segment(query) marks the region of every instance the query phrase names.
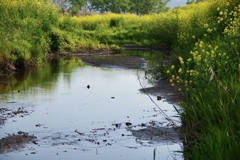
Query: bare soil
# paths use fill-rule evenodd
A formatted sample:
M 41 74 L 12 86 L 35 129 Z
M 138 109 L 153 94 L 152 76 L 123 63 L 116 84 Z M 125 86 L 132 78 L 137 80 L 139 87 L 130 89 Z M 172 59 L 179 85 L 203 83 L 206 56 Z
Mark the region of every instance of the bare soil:
M 81 60 L 84 62 L 94 66 L 100 67 L 115 68 L 135 69 L 140 69 L 144 68 L 145 62 L 146 61 L 142 58 L 138 57 L 125 56 L 119 55 L 110 55 L 112 56 L 106 55 L 102 55 L 100 56 L 81 56 Z

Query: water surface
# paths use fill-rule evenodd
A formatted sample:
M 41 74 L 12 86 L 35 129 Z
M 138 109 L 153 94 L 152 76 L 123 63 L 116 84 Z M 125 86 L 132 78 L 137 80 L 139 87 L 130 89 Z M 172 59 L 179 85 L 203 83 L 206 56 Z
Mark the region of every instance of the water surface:
M 140 93 L 140 89 L 139 78 L 145 87 L 151 86 L 145 78 L 145 74 L 143 70 L 131 70 L 112 68 L 100 68 L 87 65 L 83 66 L 51 65 L 47 65 L 34 71 L 26 73 L 4 80 L 8 84 L 1 84 L 0 104 L 0 108 L 16 109 L 22 107 L 32 113 L 23 117 L 15 116 L 6 120 L 4 124 L 0 125 L 0 138 L 19 131 L 23 131 L 36 136 L 38 140 L 38 144 L 30 144 L 18 151 L 0 154 L 0 159 L 6 160 L 15 159 L 66 159 L 70 160 L 74 159 L 99 160 L 113 159 L 118 160 L 147 159 L 145 160 L 153 159 L 155 149 L 155 159 L 181 159 L 182 156 L 174 151 L 181 151 L 181 142 L 177 141 L 141 139 L 134 136 L 131 130 L 137 130 L 146 127 L 145 125 L 150 125 L 168 127 L 169 123 L 152 102 L 147 95 Z M 172 105 L 162 100 L 157 102 L 156 97 L 152 97 L 165 113 L 170 117 L 178 122 L 179 118 L 173 117 L 177 114 Z M 89 90 L 86 85 L 90 86 Z

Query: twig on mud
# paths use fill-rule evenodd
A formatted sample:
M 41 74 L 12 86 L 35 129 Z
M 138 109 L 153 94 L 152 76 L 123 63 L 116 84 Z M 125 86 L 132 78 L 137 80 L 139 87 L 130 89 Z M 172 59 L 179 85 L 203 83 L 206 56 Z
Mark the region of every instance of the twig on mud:
M 170 124 L 171 122 L 174 127 L 178 127 L 178 125 L 164 112 L 156 103 L 147 92 L 141 82 L 138 72 L 138 69 L 137 71 L 137 75 L 140 86 L 141 86 L 145 93 L 149 98 L 155 105 L 158 109 L 159 107 L 160 112 L 162 113 L 166 120 L 170 122 Z

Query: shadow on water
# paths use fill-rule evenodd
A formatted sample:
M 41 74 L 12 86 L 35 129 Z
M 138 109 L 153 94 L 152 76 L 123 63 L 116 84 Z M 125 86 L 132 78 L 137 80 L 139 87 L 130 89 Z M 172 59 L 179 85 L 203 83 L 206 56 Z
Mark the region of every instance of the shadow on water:
M 121 67 L 107 67 L 103 68 L 85 65 L 74 60 L 60 62 L 56 64 L 47 64 L 37 69 L 32 70 L 14 75 L 15 76 L 1 78 L 0 88 L 0 98 L 1 118 L 3 122 L 0 126 L 0 138 L 4 138 L 0 142 L 6 144 L 6 140 L 11 139 L 12 147 L 20 139 L 26 139 L 28 143 L 18 148 L 14 151 L 1 148 L 0 159 L 80 159 L 126 159 L 182 159 L 182 155 L 174 151 L 181 151 L 182 144 L 178 137 L 177 128 L 172 126 L 166 118 L 159 111 L 159 110 L 140 89 L 139 78 L 144 87 L 151 87 L 155 74 L 154 65 L 158 63 L 167 61 L 161 54 L 146 52 L 131 52 L 124 53 L 128 55 L 145 58 L 145 69 L 124 69 Z M 179 118 L 173 106 L 165 101 L 164 99 L 158 100 L 156 96 L 150 95 L 152 99 L 156 100 L 156 103 L 176 124 L 180 125 Z

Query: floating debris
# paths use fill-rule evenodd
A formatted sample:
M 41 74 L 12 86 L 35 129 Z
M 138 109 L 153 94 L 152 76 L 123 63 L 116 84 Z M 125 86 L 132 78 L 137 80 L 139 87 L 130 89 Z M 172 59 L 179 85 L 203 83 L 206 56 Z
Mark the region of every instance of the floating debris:
M 162 98 L 161 96 L 157 96 L 157 99 L 158 101 L 163 99 Z
M 0 125 L 3 125 L 8 118 L 12 118 L 16 116 L 23 117 L 24 117 L 31 114 L 34 111 L 29 111 L 22 107 L 20 107 L 16 109 L 0 108 L 0 114 L 1 112 L 0 119 Z M 14 120 L 13 122 L 15 122 Z
M 129 122 L 124 123 L 127 125 L 125 126 L 131 126 L 133 124 Z

